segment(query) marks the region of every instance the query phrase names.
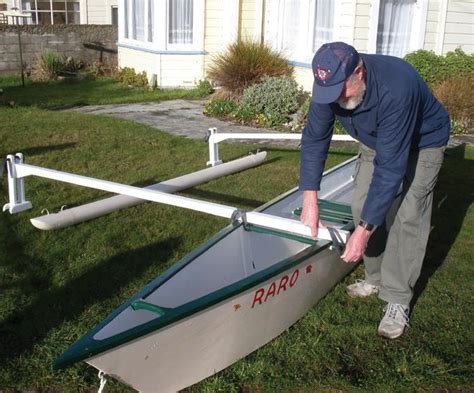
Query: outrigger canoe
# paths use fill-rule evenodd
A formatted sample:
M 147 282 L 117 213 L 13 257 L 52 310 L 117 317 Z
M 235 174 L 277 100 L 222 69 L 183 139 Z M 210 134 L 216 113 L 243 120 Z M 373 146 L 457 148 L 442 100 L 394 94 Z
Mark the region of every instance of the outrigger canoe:
M 140 392 L 172 392 L 188 387 L 220 371 L 269 342 L 291 326 L 302 317 L 346 275 L 354 268 L 354 264 L 347 264 L 340 259 L 338 251 L 340 234 L 349 232 L 353 225 L 350 205 L 353 189 L 352 177 L 355 166 L 354 158 L 324 173 L 319 194 L 321 214 L 332 240 L 319 238 L 315 240 L 291 230 L 287 231 L 278 229 L 279 223 L 298 228 L 303 194 L 295 188 L 252 212 L 235 214 L 230 224 L 139 291 L 78 341 L 55 361 L 54 368 L 58 369 L 83 361 Z M 11 156 L 7 163 L 10 189 L 10 202 L 4 209 L 21 211 L 32 206 L 24 199 L 23 178 L 31 174 L 54 179 L 165 203 L 171 198 L 176 206 L 187 207 L 188 199 L 178 196 L 167 196 L 162 193 L 64 173 L 23 164 L 21 156 Z M 230 214 L 228 207 L 199 201 L 205 211 L 219 210 L 218 215 Z M 270 218 L 268 226 L 255 224 L 257 218 Z
M 237 226 L 229 225 L 153 281 L 118 308 L 55 361 L 54 368 L 61 368 L 82 360 L 139 391 L 150 392 L 173 392 L 192 385 L 220 371 L 264 345 L 282 333 L 302 317 L 355 266 L 342 262 L 330 241 L 313 241 L 304 237 L 294 236 L 241 223 Z M 348 229 L 352 226 L 350 203 L 354 165 L 353 160 L 325 173 L 320 194 L 325 198 L 320 201 L 323 218 L 327 225 Z M 295 189 L 261 207 L 259 211 L 282 217 L 298 219 L 298 210 L 301 206 L 301 193 Z

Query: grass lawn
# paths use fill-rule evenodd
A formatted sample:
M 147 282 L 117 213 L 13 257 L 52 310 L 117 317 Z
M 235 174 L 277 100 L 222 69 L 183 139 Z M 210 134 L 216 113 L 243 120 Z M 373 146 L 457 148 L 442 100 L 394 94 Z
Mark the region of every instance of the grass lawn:
M 22 88 L 20 77 L 0 77 L 0 88 L 4 90 L 3 99 L 4 104 L 15 103 L 12 105 L 33 106 L 46 109 L 60 109 L 74 106 L 129 103 L 152 101 L 158 101 L 183 98 L 187 99 L 204 97 L 208 93 L 197 88 L 191 89 L 180 89 L 152 90 L 145 88 L 131 88 L 112 79 L 100 77 L 95 79 L 89 77 L 83 80 L 73 81 L 34 82 L 30 80 L 26 80 L 26 86 Z
M 104 193 L 37 178 L 28 178 L 26 182 L 27 196 L 34 208 L 19 215 L 2 214 L 0 224 L 0 391 L 90 391 L 98 388 L 97 372 L 83 363 L 59 372 L 50 371 L 53 360 L 130 296 L 225 225 L 227 220 L 151 203 L 138 206 L 63 230 L 48 232 L 36 230 L 28 219 L 40 215 L 43 208 L 55 213 L 65 204 L 70 207 L 97 199 Z M 364 274 L 360 266 L 292 328 L 264 347 L 220 373 L 190 388 L 190 392 L 317 391 L 435 391 L 439 389 L 474 390 L 472 314 L 474 308 L 472 278 L 474 271 L 474 212 L 471 204 L 474 187 L 474 149 L 460 147 L 450 150 L 440 176 L 433 213 L 433 228 L 424 268 L 416 290 L 417 295 L 410 326 L 405 335 L 394 342 L 376 337 L 376 329 L 382 314 L 382 303 L 379 299 L 353 300 L 345 296 L 345 286 Z M 203 168 L 207 158 L 207 145 L 202 142 L 173 137 L 145 126 L 109 118 L 73 113 L 49 112 L 28 106 L 12 109 L 0 108 L 0 154 L 23 152 L 28 163 L 129 184 L 145 185 Z M 188 190 L 185 195 L 252 209 L 295 186 L 298 180 L 299 153 L 270 148 L 268 164 Z M 225 161 L 247 154 L 251 146 L 223 144 L 219 151 Z M 332 166 L 351 157 L 355 151 L 335 150 L 329 156 L 327 166 Z M 110 379 L 105 391 L 129 391 L 125 386 Z M 0 184 L 1 203 L 7 199 L 6 178 Z

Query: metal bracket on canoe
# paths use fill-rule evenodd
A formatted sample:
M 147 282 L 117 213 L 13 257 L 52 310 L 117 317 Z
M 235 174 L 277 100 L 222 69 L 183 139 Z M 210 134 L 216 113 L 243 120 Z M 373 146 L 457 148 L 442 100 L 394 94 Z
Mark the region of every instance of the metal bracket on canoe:
M 5 161 L 5 164 L 8 178 L 9 198 L 9 202 L 2 207 L 4 212 L 8 210 L 11 214 L 17 213 L 31 208 L 32 204 L 28 201 L 25 198 L 24 179 L 18 176 L 16 169 L 16 164 L 22 164 L 24 161 L 23 154 L 19 153 L 15 155 L 8 155 Z
M 327 225 L 327 229 L 330 235 L 331 239 L 333 243 L 333 248 L 340 257 L 343 254 L 345 245 L 342 238 L 340 234 L 335 228 L 328 226 Z
M 242 209 L 236 209 L 232 214 L 231 218 L 230 219 L 231 224 L 235 226 L 241 223 L 243 223 L 244 228 L 246 229 L 248 228 L 248 224 L 247 220 L 246 211 Z

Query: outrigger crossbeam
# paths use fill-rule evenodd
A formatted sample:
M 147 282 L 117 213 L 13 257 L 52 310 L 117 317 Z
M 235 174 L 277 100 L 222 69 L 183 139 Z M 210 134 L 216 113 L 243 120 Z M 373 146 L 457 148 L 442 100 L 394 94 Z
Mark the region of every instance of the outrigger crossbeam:
M 245 212 L 235 207 L 190 198 L 113 182 L 30 165 L 24 163 L 22 153 L 14 155 L 8 155 L 6 162 L 7 166 L 10 202 L 3 206 L 3 211 L 8 210 L 11 214 L 26 210 L 32 207 L 31 203 L 25 200 L 25 195 L 23 179 L 32 175 L 113 193 L 184 208 L 250 224 L 306 237 L 311 237 L 311 229 L 299 221 L 280 217 L 258 212 L 250 211 Z M 320 227 L 318 238 L 331 241 L 332 237 L 328 230 Z M 348 239 L 349 232 L 342 230 L 338 230 L 343 243 Z
M 218 143 L 228 139 L 237 139 L 241 140 L 245 139 L 250 140 L 293 140 L 300 141 L 302 134 L 300 133 L 217 133 L 217 128 L 213 127 L 208 129 L 208 133 L 205 140 L 209 146 L 209 161 L 207 161 L 207 165 L 215 166 L 222 162 L 219 157 Z M 348 135 L 332 135 L 332 141 L 356 141 L 355 139 Z

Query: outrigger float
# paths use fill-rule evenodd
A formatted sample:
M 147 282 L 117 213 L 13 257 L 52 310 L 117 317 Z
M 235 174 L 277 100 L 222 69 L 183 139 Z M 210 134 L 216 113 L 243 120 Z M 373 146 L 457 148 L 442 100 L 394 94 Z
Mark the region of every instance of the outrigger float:
M 230 224 L 139 291 L 83 337 L 55 361 L 54 368 L 59 369 L 83 360 L 98 369 L 101 376 L 108 375 L 140 391 L 149 392 L 172 392 L 188 387 L 220 371 L 264 345 L 294 324 L 355 266 L 340 260 L 339 253 L 353 226 L 350 204 L 353 188 L 354 158 L 326 172 L 321 183 L 320 200 L 321 217 L 326 226 L 315 240 L 310 237 L 310 230 L 299 221 L 302 203 L 302 193 L 295 188 L 254 211 L 243 211 L 236 208 L 174 195 L 152 189 L 145 189 L 24 164 L 22 154 L 8 156 L 6 162 L 8 177 L 10 201 L 3 209 L 14 213 L 31 208 L 31 203 L 25 200 L 24 178 L 33 175 L 112 192 L 137 199 L 158 202 L 200 211 L 230 219 Z

